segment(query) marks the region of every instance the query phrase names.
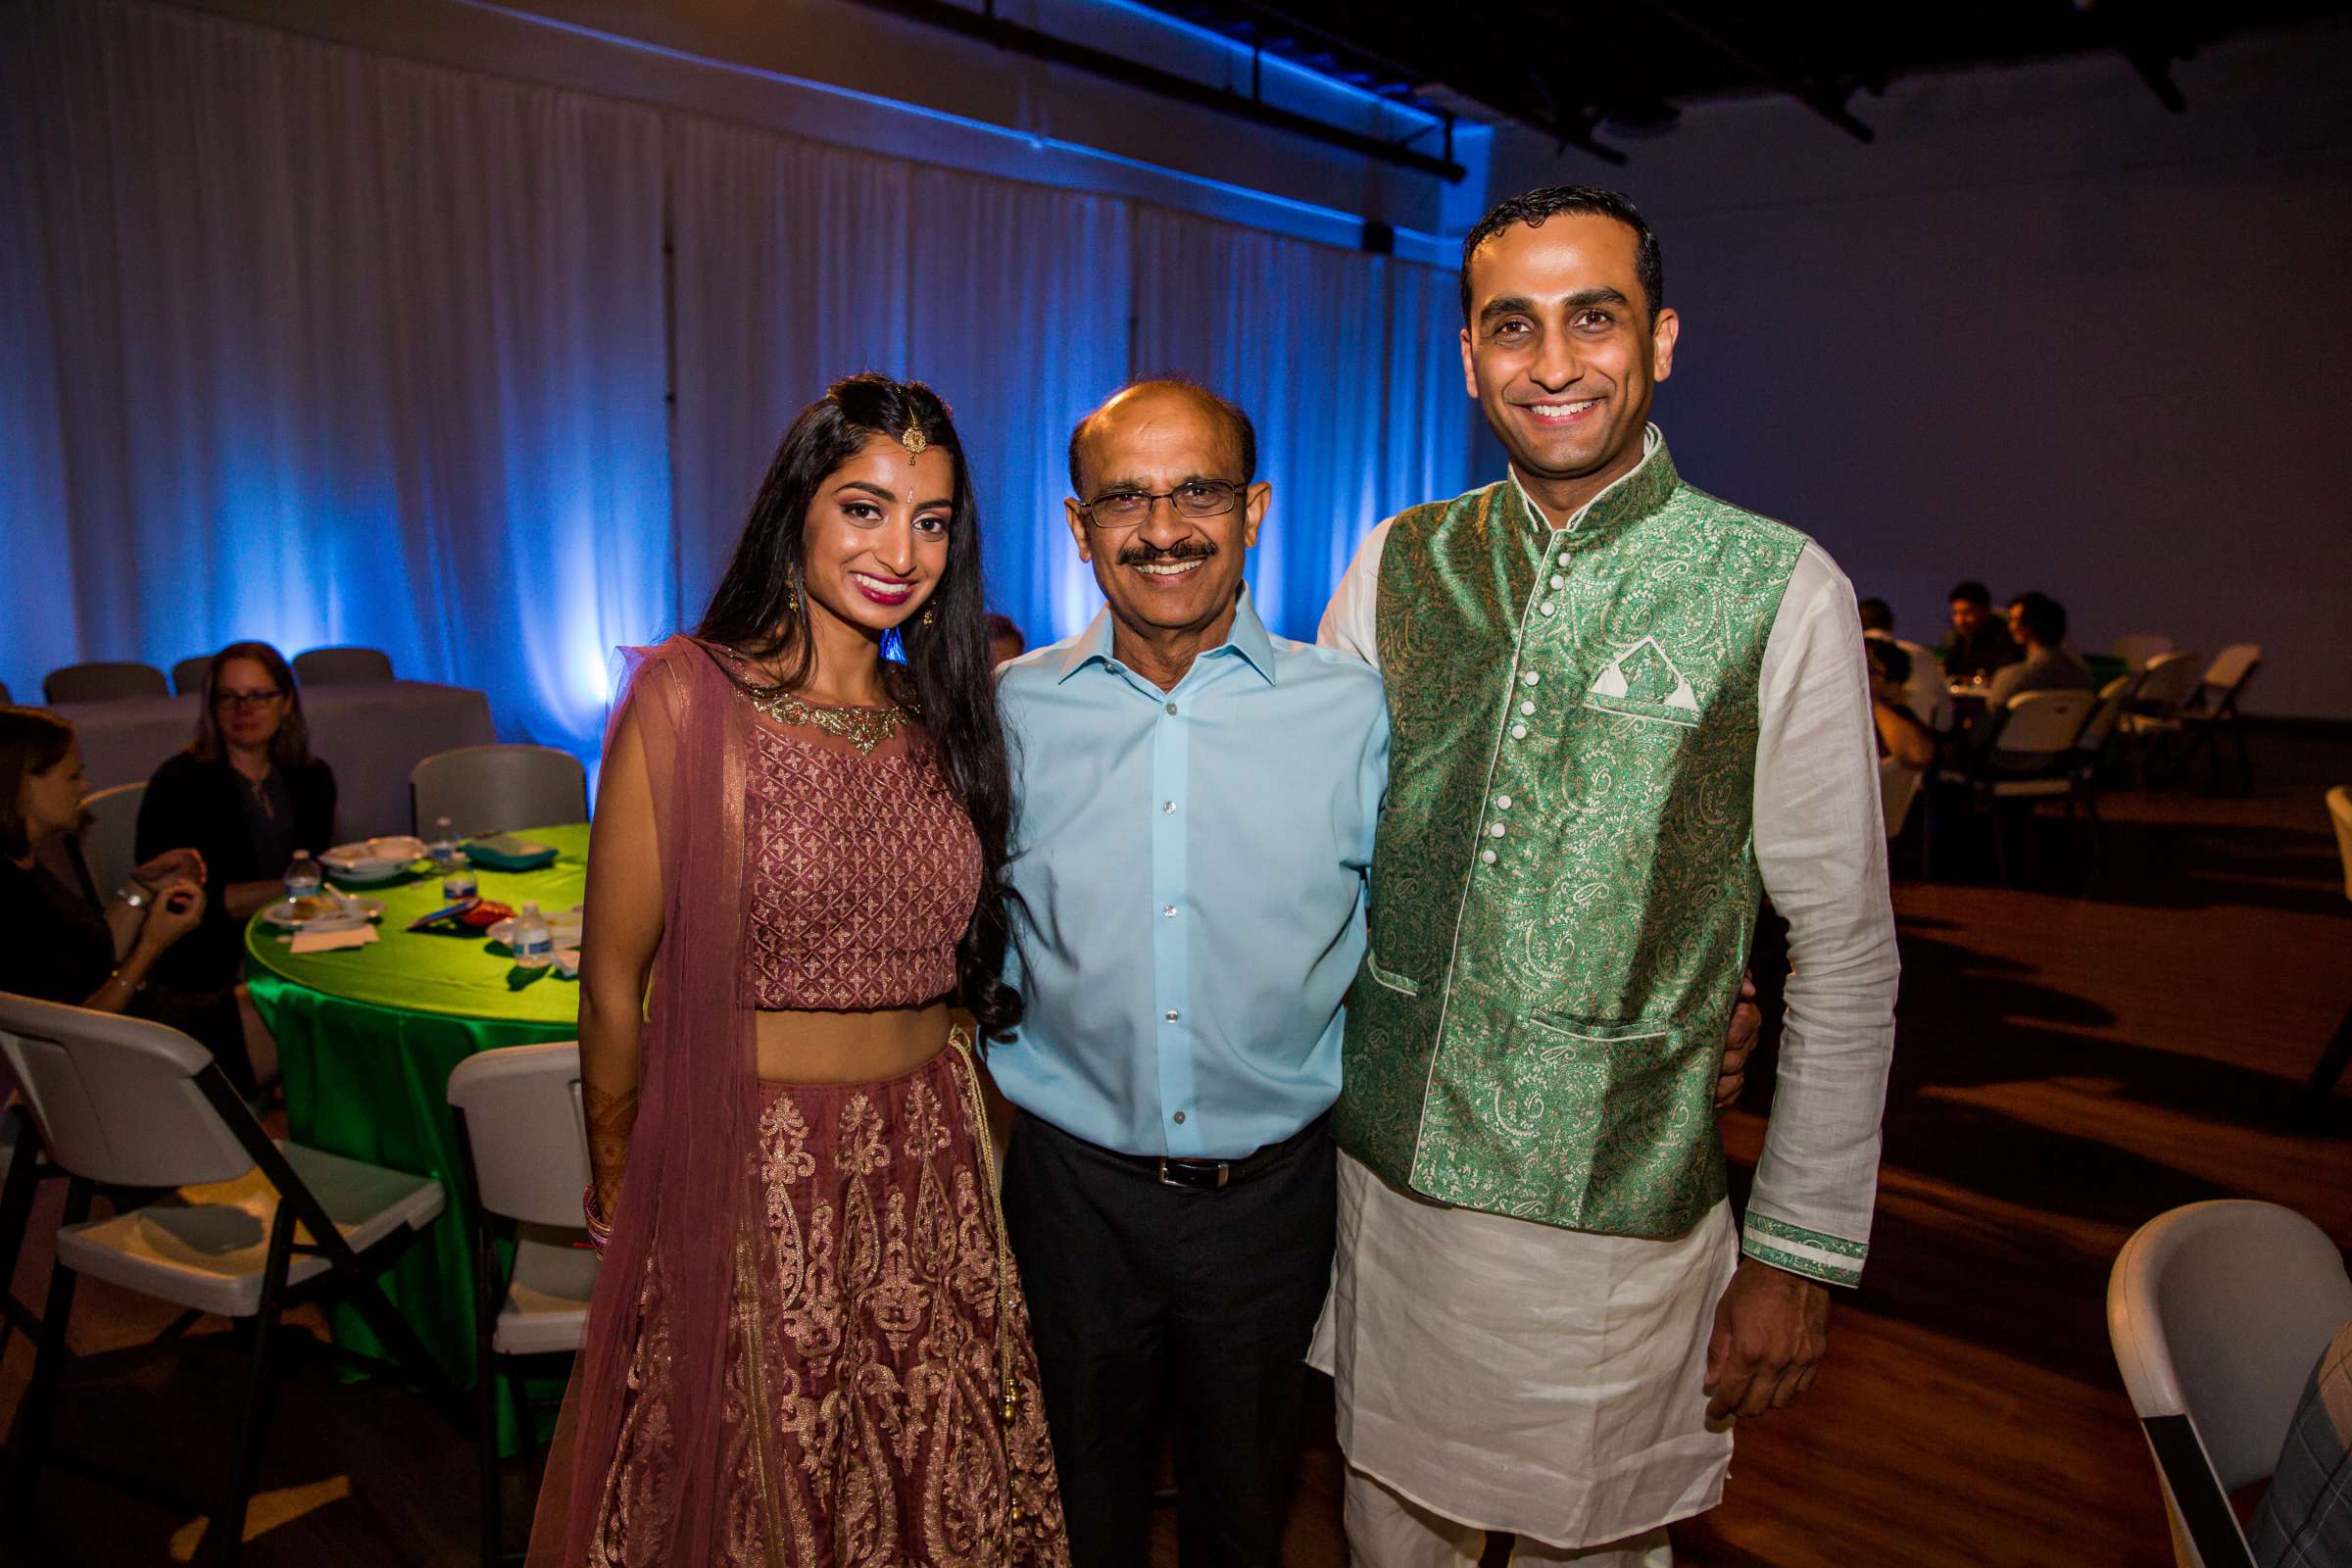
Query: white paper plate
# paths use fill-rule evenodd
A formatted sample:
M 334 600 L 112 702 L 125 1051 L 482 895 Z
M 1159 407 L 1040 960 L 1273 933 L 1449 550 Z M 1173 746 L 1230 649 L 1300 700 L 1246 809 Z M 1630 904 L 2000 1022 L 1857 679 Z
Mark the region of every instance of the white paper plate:
M 554 949 L 578 949 L 581 940 L 583 906 L 575 906 L 567 911 L 542 912 L 551 925 Z M 488 928 L 486 934 L 492 942 L 511 948 L 514 918 L 501 919 Z
M 340 878 L 356 881 L 388 880 L 405 872 L 410 864 L 425 856 L 426 850 L 422 842 L 412 835 L 379 837 L 330 848 L 319 857 L 321 863 Z
M 260 910 L 260 916 L 266 923 L 284 929 L 332 930 L 371 922 L 381 917 L 384 907 L 380 900 L 369 897 L 355 897 L 350 902 L 359 908 L 356 914 L 338 907 L 323 913 L 307 917 L 296 915 L 291 900 L 281 900 Z

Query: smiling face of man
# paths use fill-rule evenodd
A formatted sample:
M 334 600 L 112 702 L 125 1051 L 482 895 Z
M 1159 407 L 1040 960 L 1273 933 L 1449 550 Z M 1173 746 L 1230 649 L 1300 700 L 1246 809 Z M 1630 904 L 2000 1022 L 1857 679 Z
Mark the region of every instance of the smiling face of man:
M 1160 382 L 1128 389 L 1088 417 L 1076 441 L 1079 495 L 1065 502 L 1066 517 L 1082 559 L 1090 563 L 1124 642 L 1185 645 L 1185 657 L 1223 638 L 1235 610 L 1249 548 L 1253 546 L 1271 495 L 1267 483 L 1250 483 L 1237 432 L 1222 411 L 1193 388 Z
M 1639 276 L 1637 236 L 1631 225 L 1607 216 L 1560 213 L 1538 224 L 1520 222 L 1499 229 L 1480 245 L 1469 263 L 1470 320 L 1461 337 L 1465 382 L 1530 491 L 1553 514 L 1575 510 L 1640 463 L 1655 384 L 1670 375 L 1679 323 L 1672 310 L 1653 311 Z

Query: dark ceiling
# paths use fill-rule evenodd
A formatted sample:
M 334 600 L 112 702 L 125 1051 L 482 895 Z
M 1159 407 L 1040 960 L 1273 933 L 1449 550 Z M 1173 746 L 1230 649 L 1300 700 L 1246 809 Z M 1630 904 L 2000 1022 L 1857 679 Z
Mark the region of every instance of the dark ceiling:
M 2170 69 L 2198 49 L 2232 34 L 2306 24 L 2352 9 L 2309 0 L 1844 0 L 1784 7 L 1747 0 L 1431 0 L 1407 6 L 1362 5 L 1341 0 L 1149 0 L 1161 11 L 1399 101 L 1520 122 L 1616 161 L 1674 124 L 1679 106 L 1706 96 L 1755 91 L 1787 93 L 1860 139 L 1869 139 L 1869 97 L 1905 74 L 2101 51 L 2135 73 L 2170 110 L 2188 109 Z

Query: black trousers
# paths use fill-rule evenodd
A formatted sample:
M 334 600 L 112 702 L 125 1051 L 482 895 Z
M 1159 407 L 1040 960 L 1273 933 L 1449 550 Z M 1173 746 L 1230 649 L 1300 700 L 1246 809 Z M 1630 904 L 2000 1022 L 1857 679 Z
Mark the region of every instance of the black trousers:
M 1184 1568 L 1277 1568 L 1297 1453 L 1306 1348 L 1326 1291 L 1336 1240 L 1336 1163 L 1332 1141 L 1320 1123 L 1246 1178 L 1214 1192 L 1162 1185 L 1154 1173 L 1024 1113 L 1015 1123 L 1002 1177 L 1005 1219 L 1027 1298 L 1074 1568 L 1138 1568 L 1146 1562 L 1159 1437 L 1172 1421 L 1179 1492 L 1179 1560 Z

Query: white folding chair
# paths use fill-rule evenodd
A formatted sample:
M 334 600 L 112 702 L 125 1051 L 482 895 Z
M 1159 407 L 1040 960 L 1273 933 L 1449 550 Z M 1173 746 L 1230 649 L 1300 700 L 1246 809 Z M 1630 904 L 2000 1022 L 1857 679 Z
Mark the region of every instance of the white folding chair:
M 481 1517 L 481 1552 L 484 1568 L 523 1557 L 503 1552 L 496 1433 L 497 1385 L 504 1380 L 512 1396 L 517 1430 L 529 1446 L 530 1413 L 517 1361 L 577 1351 L 583 1336 L 599 1259 L 585 1247 L 580 1199 L 590 1179 L 576 1042 L 487 1050 L 462 1061 L 449 1077 L 447 1096 L 457 1121 L 475 1280 L 476 1407 Z M 499 1265 L 496 1232 L 511 1225 L 514 1236 L 512 1268 Z
M 2111 656 L 2127 662 L 2134 673 L 2141 671 L 2156 657 L 2173 651 L 2174 643 L 2170 637 L 2160 634 L 2129 634 L 2116 639 L 2110 650 Z
M 2218 790 L 2221 772 L 2220 742 L 2225 733 L 2233 744 L 2238 763 L 2241 793 L 2252 793 L 2251 759 L 2239 707 L 2241 696 L 2261 668 L 2263 650 L 2260 644 L 2243 643 L 2226 646 L 2206 669 L 2193 702 L 2182 707 L 2178 716 L 2189 739 L 2182 760 L 2184 771 L 2197 753 L 2210 749 L 2212 756 L 2212 786 Z
M 1986 715 L 1984 721 L 1999 724 L 1990 745 L 1966 760 L 1965 766 L 1939 774 L 1944 781 L 1964 785 L 1977 811 L 1990 811 L 1997 875 L 2008 881 L 2006 839 L 1999 808 L 2005 802 L 2065 799 L 2070 822 L 2076 819 L 2073 751 L 2090 716 L 2094 699 L 2089 692 L 2045 690 L 2022 693 L 2011 699 L 2004 712 Z
M 461 834 L 473 835 L 588 821 L 586 772 L 577 758 L 553 748 L 528 745 L 490 744 L 449 750 L 423 759 L 412 770 L 413 830 L 420 836 L 441 817 L 447 816 Z
M 25 1531 L 67 1353 L 67 1331 L 75 1282 L 83 1274 L 188 1309 L 253 1322 L 250 1381 L 223 1486 L 212 1508 L 204 1548 L 215 1565 L 235 1562 L 262 1452 L 272 1393 L 272 1332 L 290 1296 L 331 1295 L 355 1306 L 406 1374 L 454 1414 L 456 1391 L 377 1287 L 374 1279 L 443 1208 L 439 1183 L 269 1138 L 207 1050 L 180 1032 L 150 1021 L 0 994 L 0 1052 L 17 1077 L 51 1157 L 70 1179 L 34 1366 L 19 1414 L 17 1466 L 12 1482 L 12 1531 Z M 99 1220 L 89 1217 L 95 1188 L 167 1189 L 161 1197 Z
M 2145 668 L 2131 708 L 2121 719 L 2121 730 L 2132 740 L 2135 780 L 2140 788 L 2146 788 L 2149 780 L 2148 754 L 2155 749 L 2176 747 L 2181 730 L 2180 710 L 2199 689 L 2203 666 L 2200 655 L 2190 650 L 2156 656 Z
M 306 686 L 392 681 L 395 677 L 390 657 L 380 650 L 363 647 L 337 646 L 309 650 L 295 656 L 291 662 L 298 684 Z
M 2336 1085 L 2352 1060 L 2352 1007 L 2348 1007 L 2328 1045 L 2325 1048 L 2307 1083 L 2305 1097 L 2305 1117 L 2314 1124 L 2324 1121 Z M 2352 899 L 2352 788 L 2337 786 L 2328 791 L 2326 800 L 2336 835 L 2347 899 Z
M 44 700 L 50 706 L 172 695 L 163 671 L 152 665 L 133 662 L 92 662 L 62 667 L 45 675 L 43 683 Z
M 83 866 L 95 893 L 103 900 L 123 884 L 138 864 L 135 854 L 137 819 L 147 786 L 144 782 L 118 786 L 89 795 L 82 806 L 87 822 L 75 835 Z
M 2337 1330 L 2352 1316 L 2352 1280 L 2333 1242 L 2313 1222 L 2278 1204 L 2219 1200 L 2175 1208 L 2141 1226 L 2124 1246 L 2111 1272 L 2107 1298 L 2108 1326 L 2117 1363 L 2154 1457 L 2179 1568 L 2252 1568 L 2252 1553 L 2228 1502 L 2231 1491 L 2272 1475 L 2310 1372 Z

